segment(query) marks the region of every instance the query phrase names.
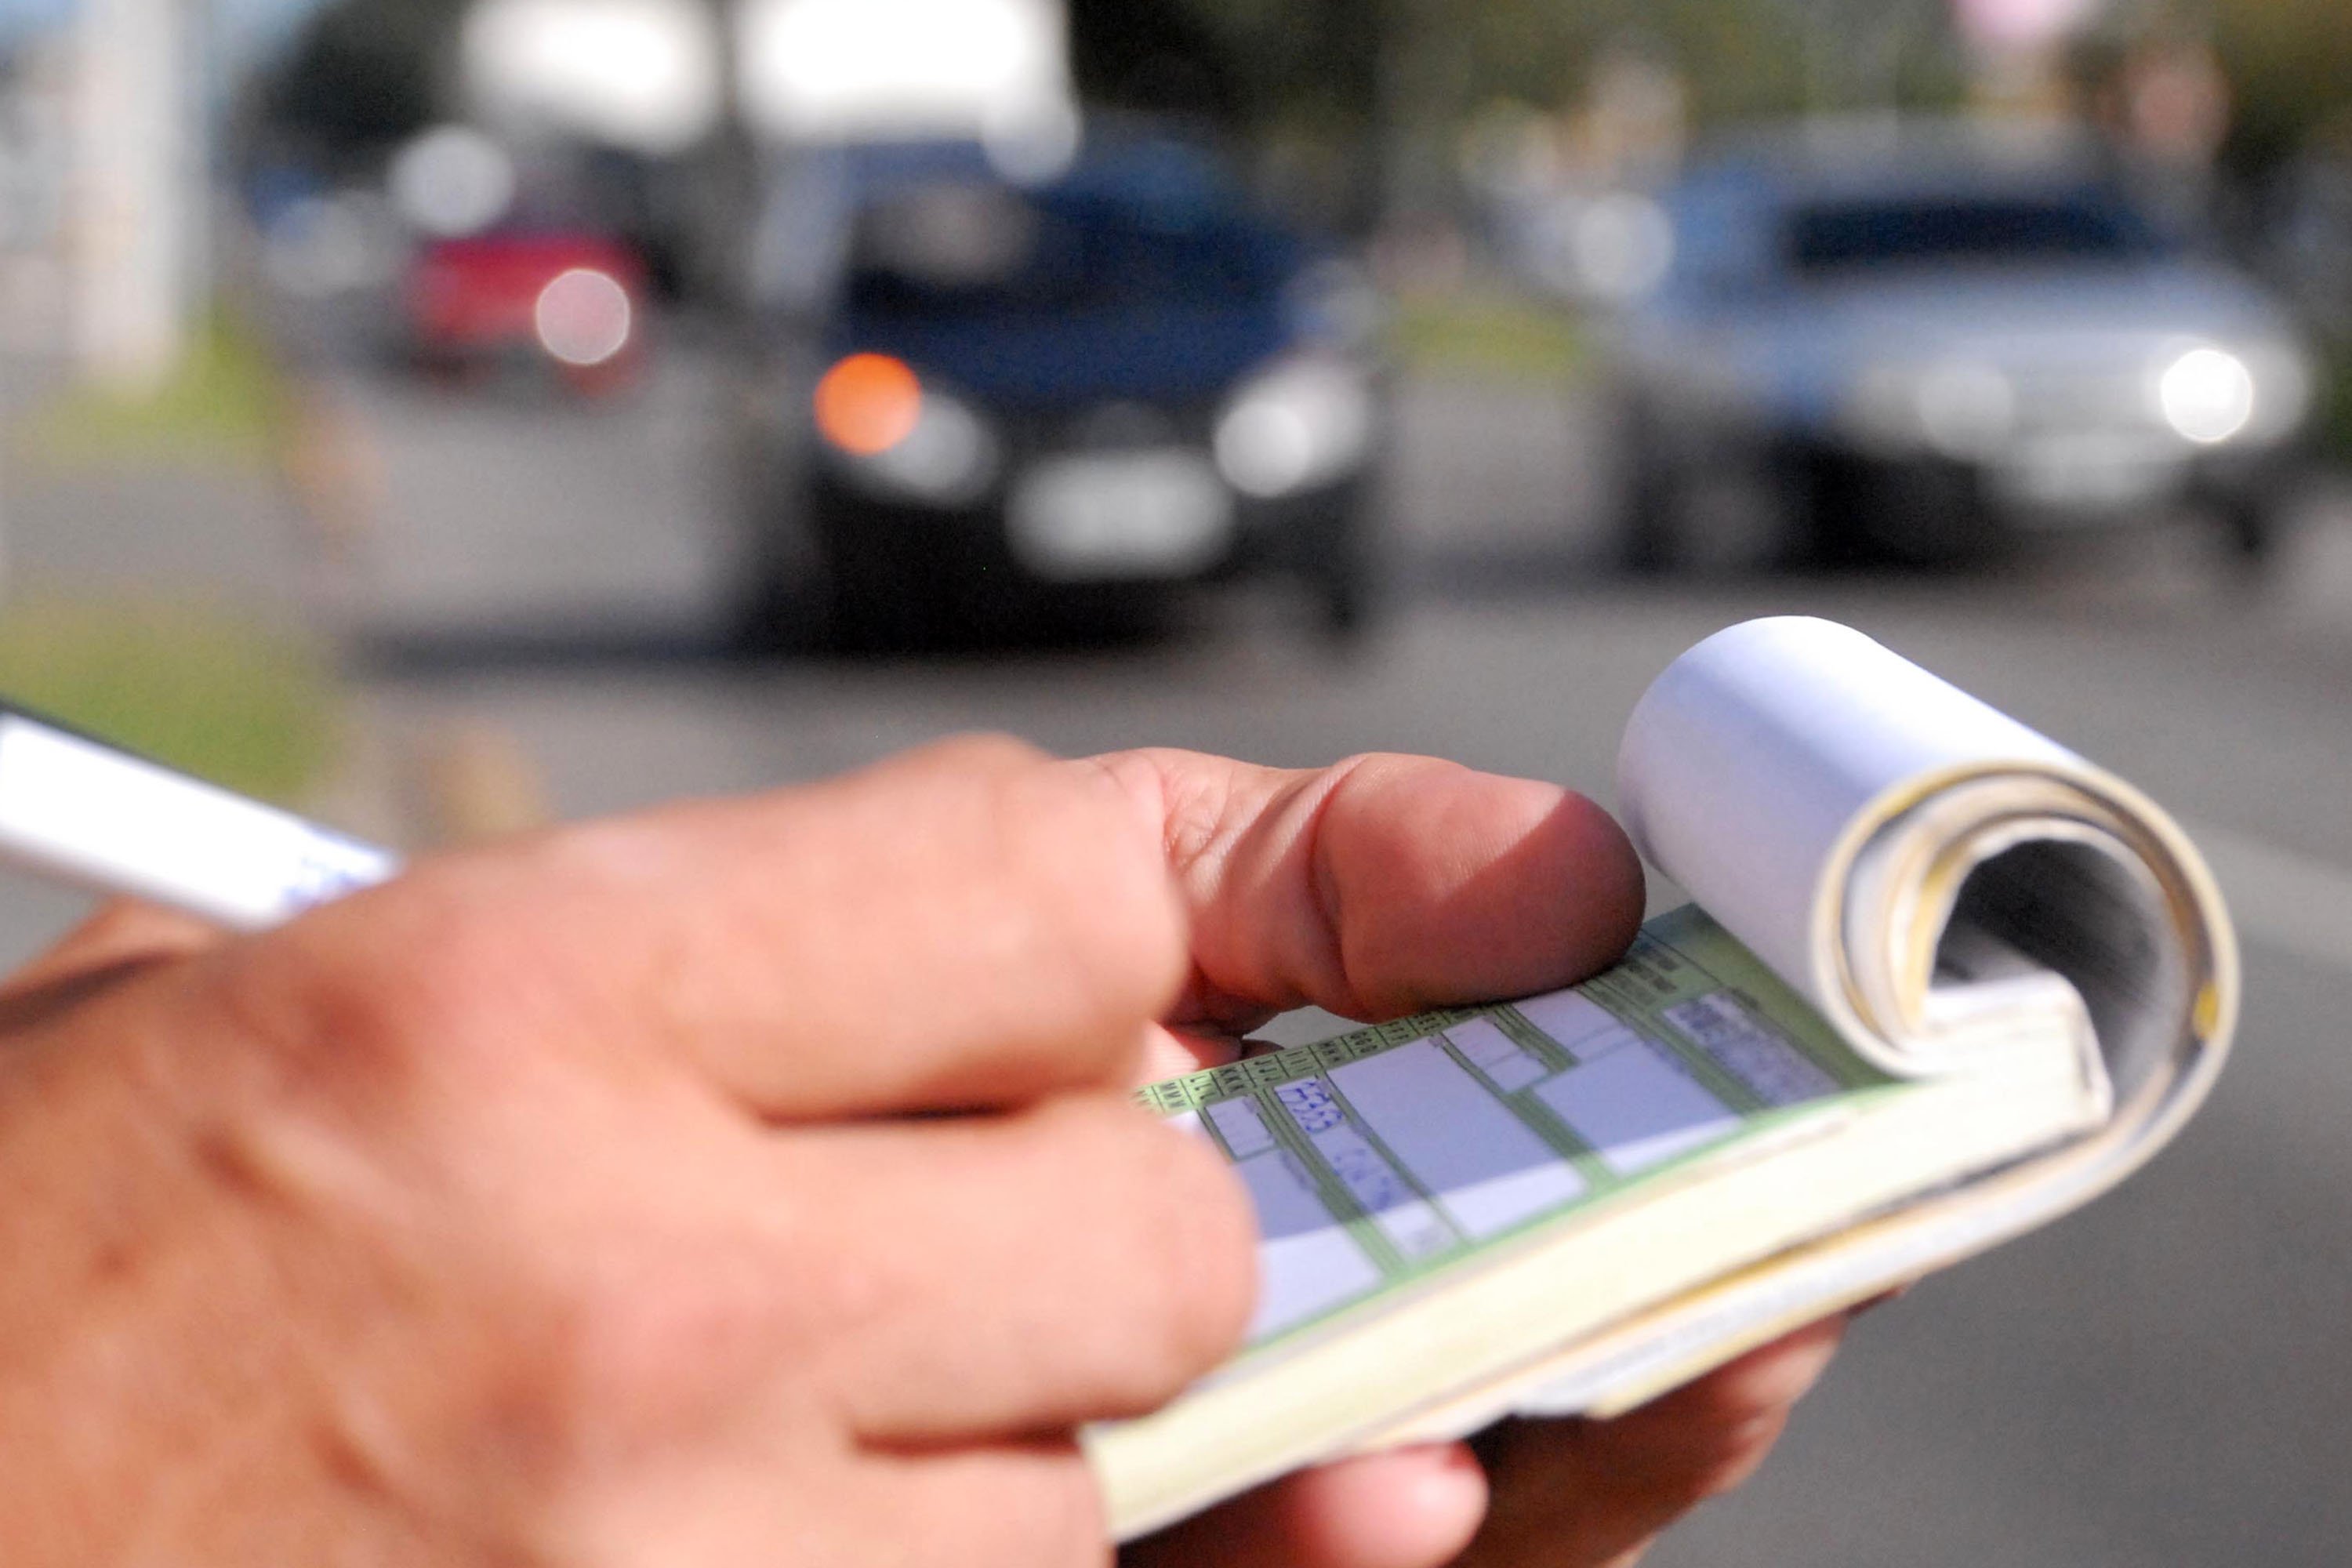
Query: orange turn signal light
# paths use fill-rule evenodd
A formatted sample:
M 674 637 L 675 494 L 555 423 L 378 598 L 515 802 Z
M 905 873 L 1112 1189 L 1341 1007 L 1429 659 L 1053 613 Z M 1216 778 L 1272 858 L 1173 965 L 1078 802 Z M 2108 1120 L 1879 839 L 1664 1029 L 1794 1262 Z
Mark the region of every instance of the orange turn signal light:
M 917 374 L 902 361 L 880 353 L 857 353 L 837 362 L 821 379 L 814 394 L 814 416 L 818 432 L 833 446 L 856 457 L 875 457 L 890 450 L 912 434 L 921 416 L 922 391 Z

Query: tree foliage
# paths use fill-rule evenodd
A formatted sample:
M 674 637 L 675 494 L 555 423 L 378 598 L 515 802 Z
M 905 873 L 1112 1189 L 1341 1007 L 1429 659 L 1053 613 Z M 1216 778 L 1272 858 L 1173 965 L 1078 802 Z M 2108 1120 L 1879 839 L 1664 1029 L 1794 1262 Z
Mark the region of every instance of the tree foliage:
M 1238 97 L 1254 117 L 1334 115 L 1361 117 L 1430 110 L 1455 115 L 1498 97 L 1551 108 L 1573 101 L 1600 54 L 1630 42 L 1673 57 L 1691 79 L 1696 110 L 1706 120 L 1727 120 L 1794 109 L 1806 99 L 1808 45 L 1839 25 L 1828 0 L 1077 0 L 1076 15 L 1100 14 L 1106 26 L 1155 8 L 1187 13 L 1240 84 Z M 1874 5 L 1873 15 L 1906 8 Z
M 2275 166 L 2305 147 L 2316 132 L 2352 142 L 2352 27 L 2346 25 L 2343 0 L 2231 0 L 2211 13 L 2212 33 L 2235 95 L 2235 121 L 2228 156 L 2241 171 L 2256 172 Z
M 363 155 L 406 139 L 446 112 L 451 51 L 467 0 L 337 0 L 310 18 L 260 88 L 260 111 L 278 133 L 306 143 L 330 158 Z

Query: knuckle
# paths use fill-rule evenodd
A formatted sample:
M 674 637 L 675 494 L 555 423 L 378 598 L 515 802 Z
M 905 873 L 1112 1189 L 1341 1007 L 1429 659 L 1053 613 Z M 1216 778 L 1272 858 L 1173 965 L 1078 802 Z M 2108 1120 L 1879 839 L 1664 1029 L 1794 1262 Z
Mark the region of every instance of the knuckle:
M 531 991 L 509 926 L 494 900 L 478 897 L 457 879 L 427 874 L 364 909 L 329 910 L 273 940 L 231 979 L 232 999 L 293 1066 L 317 1064 L 337 1078 L 377 1087 L 383 1078 L 414 1080 L 428 1070 L 461 1070 L 486 1057 L 509 1056 L 526 1031 L 516 1026 L 516 1001 Z
M 1090 973 L 1107 985 L 1100 1001 L 1107 1010 L 1150 1016 L 1164 1005 L 1185 976 L 1189 957 L 1188 922 L 1159 832 L 1112 778 L 1095 766 L 1059 766 L 1005 781 L 999 799 L 1004 852 L 1011 868 L 1064 912 L 1063 933 Z
M 1125 1254 L 1114 1262 L 1131 1296 L 1118 1364 L 1126 1400 L 1137 1408 L 1155 1407 L 1236 1350 L 1254 1308 L 1255 1290 L 1255 1226 L 1245 1194 L 1220 1159 L 1202 1143 L 1129 1106 L 1114 1104 L 1101 1119 L 1106 1149 L 1088 1162 L 1102 1201 L 1123 1215 L 1117 1233 L 1126 1239 Z
M 1027 962 L 1050 962 L 1064 973 L 1079 1006 L 1098 1019 L 1139 1023 L 1163 1006 L 1185 976 L 1189 947 L 1187 924 L 1157 826 L 1112 775 L 1097 764 L 1058 762 L 1022 742 L 992 736 L 946 742 L 911 758 L 914 787 L 924 802 L 920 818 L 933 823 L 974 871 L 969 888 L 992 907 L 991 927 Z
M 657 1331 L 663 1323 L 695 1317 L 673 1283 L 642 1286 L 635 1300 L 589 1285 L 550 1292 L 551 1309 L 539 1315 L 555 1331 L 545 1335 L 536 1368 L 536 1395 L 558 1432 L 576 1435 L 613 1413 L 639 1414 L 651 1397 L 675 1397 L 693 1369 L 687 1346 L 701 1351 L 701 1342 L 685 1336 L 667 1337 Z
M 527 1434 L 541 1482 L 557 1490 L 570 1479 L 596 1471 L 598 1460 L 705 1429 L 745 1393 L 747 1370 L 759 1366 L 780 1337 L 770 1301 L 761 1292 L 741 1287 L 755 1268 L 747 1250 L 705 1242 L 688 1258 L 669 1257 L 670 1247 L 621 1239 L 597 1268 L 547 1268 L 521 1284 L 505 1322 L 512 1342 L 507 1360 L 519 1373 L 499 1393 L 499 1426 Z

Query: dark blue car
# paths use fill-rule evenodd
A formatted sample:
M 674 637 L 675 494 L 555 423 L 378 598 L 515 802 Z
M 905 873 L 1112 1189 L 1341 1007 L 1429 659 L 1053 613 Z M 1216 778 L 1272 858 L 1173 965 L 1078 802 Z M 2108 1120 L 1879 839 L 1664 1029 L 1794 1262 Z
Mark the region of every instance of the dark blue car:
M 1211 158 L 1181 143 L 1132 135 L 1090 148 L 1051 179 L 1027 184 L 999 170 L 978 143 L 856 146 L 801 154 L 773 184 L 755 247 L 763 367 L 751 392 L 756 436 L 754 624 L 774 639 L 801 640 L 820 623 L 838 642 L 899 642 L 984 630 L 1055 606 L 1126 605 L 1185 584 L 1265 570 L 1290 574 L 1311 588 L 1322 624 L 1342 635 L 1360 627 L 1375 591 L 1370 478 L 1383 416 L 1376 374 L 1360 347 L 1362 296 L 1339 268 L 1244 201 Z

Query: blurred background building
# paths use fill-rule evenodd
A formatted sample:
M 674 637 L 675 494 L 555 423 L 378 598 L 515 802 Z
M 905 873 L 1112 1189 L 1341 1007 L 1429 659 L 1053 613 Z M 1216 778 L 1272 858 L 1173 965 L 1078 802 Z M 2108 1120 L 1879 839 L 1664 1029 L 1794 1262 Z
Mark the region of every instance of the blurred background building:
M 1065 752 L 1171 742 L 1304 765 L 1384 747 L 1559 779 L 1606 798 L 1619 726 L 1647 678 L 1696 637 L 1748 614 L 1804 608 L 1855 622 L 2140 783 L 2192 821 L 2246 928 L 2252 994 L 2242 1067 L 2176 1153 L 2119 1197 L 1874 1318 L 1764 1480 L 1669 1537 L 1662 1565 L 2340 1563 L 2352 1249 L 2342 1026 L 2352 992 L 2352 26 L 2325 0 L 0 0 L 0 691 L 373 833 L 420 842 L 824 774 L 957 729 L 1003 728 Z M 12 882 L 0 945 L 26 952 L 74 910 Z

